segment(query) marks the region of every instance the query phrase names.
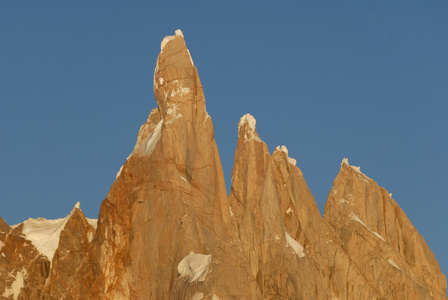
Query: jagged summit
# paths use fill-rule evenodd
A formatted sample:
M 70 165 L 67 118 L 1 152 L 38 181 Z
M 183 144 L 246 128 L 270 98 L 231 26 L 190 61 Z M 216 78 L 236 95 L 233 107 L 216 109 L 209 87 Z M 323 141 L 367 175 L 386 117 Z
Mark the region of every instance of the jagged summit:
M 250 114 L 248 113 L 241 117 L 239 122 L 238 125 L 238 131 L 240 131 L 242 129 L 243 125 L 247 123 L 250 131 L 255 131 L 256 129 L 256 119 Z
M 181 31 L 177 30 L 176 35 L 164 37 L 161 47 L 161 51 L 157 59 L 154 75 L 154 91 L 157 103 L 159 107 L 160 115 L 165 125 L 176 122 L 180 119 L 184 121 L 203 120 L 209 117 L 205 107 L 205 100 L 203 95 L 202 88 L 197 71 L 186 45 Z
M 367 176 L 363 173 L 361 171 L 361 167 L 359 166 L 351 166 L 348 161 L 348 158 L 343 158 L 342 162 L 341 163 L 341 167 L 340 171 L 342 172 L 344 170 L 350 170 L 350 169 L 356 172 L 358 176 L 359 176 L 365 180 L 373 181 L 372 180 L 372 179 Z
M 10 227 L 14 229 L 18 228 L 23 236 L 33 244 L 40 253 L 48 258 L 51 263 L 55 252 L 58 247 L 60 236 L 70 218 L 76 213 L 78 212 L 82 213 L 80 206 L 80 202 L 77 202 L 71 211 L 69 215 L 64 218 L 54 219 L 37 218 L 37 219 L 30 218 L 22 223 Z M 98 220 L 85 218 L 89 225 L 96 229 L 97 221 Z
M 171 40 L 177 37 L 184 37 L 182 31 L 179 29 L 178 28 L 175 32 L 175 35 L 171 36 L 167 36 L 162 40 L 161 45 L 161 52 L 163 52 L 165 45 Z
M 256 120 L 251 114 L 247 113 L 242 117 L 241 118 L 238 124 L 238 136 L 239 138 L 243 138 L 244 142 L 253 140 L 258 142 L 262 142 L 262 140 L 260 139 L 256 130 Z
M 297 162 L 296 159 L 292 158 L 288 156 L 288 152 L 289 152 L 286 146 L 282 145 L 283 146 L 277 146 L 275 150 L 276 151 L 280 151 L 284 153 L 285 153 L 285 154 L 287 158 L 289 163 L 295 166 L 296 166 Z
M 213 123 L 205 108 L 205 101 L 199 77 L 180 30 L 176 30 L 175 35 L 164 37 L 155 68 L 153 85 L 157 104 L 139 130 L 135 147 L 118 173 L 116 179 L 102 204 L 97 221 L 85 218 L 78 202 L 67 217 L 57 220 L 31 219 L 12 227 L 0 218 L 0 295 L 7 299 L 329 299 L 446 299 L 446 280 L 432 252 L 401 209 L 385 190 L 343 159 L 339 173 L 333 183 L 322 218 L 301 171 L 285 146 L 278 146 L 271 155 L 256 131 L 256 119 L 248 113 L 238 122 L 238 140 L 233 167 L 231 193 L 227 196 L 221 163 L 213 132 Z

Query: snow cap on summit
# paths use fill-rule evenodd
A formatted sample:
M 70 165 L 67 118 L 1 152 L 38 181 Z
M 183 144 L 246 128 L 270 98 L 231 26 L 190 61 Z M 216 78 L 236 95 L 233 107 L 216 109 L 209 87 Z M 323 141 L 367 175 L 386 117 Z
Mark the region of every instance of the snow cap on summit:
M 175 32 L 176 37 L 177 36 L 181 36 L 184 37 L 182 31 L 179 29 L 178 28 Z
M 251 114 L 247 113 L 240 120 L 238 124 L 238 137 L 240 137 L 240 133 L 243 132 L 244 134 L 244 140 L 245 142 L 253 140 L 258 142 L 262 142 L 262 141 L 259 137 L 257 132 L 256 131 L 256 120 Z M 247 126 L 244 125 L 247 124 Z
M 288 151 L 287 147 L 283 145 L 281 147 L 280 145 L 276 147 L 276 150 L 282 151 L 283 152 L 287 154 L 285 155 L 288 155 Z
M 245 123 L 248 123 L 249 126 L 252 131 L 255 131 L 256 129 L 256 120 L 251 114 L 247 113 L 240 119 L 238 126 L 238 131 L 240 131 L 242 127 Z
M 286 146 L 282 145 L 281 147 L 280 145 L 276 147 L 276 150 L 284 152 L 286 155 L 289 163 L 295 166 L 296 166 L 297 162 L 296 159 L 289 157 L 288 152 L 289 154 L 289 152 Z

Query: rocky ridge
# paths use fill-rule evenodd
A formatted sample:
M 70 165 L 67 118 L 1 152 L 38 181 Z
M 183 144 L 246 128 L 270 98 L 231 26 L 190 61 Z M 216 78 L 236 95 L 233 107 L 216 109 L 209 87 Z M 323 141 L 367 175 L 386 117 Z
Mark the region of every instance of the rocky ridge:
M 242 117 L 238 125 L 238 141 L 235 156 L 230 194 L 227 196 L 221 163 L 215 140 L 212 121 L 206 110 L 201 82 L 181 31 L 177 30 L 174 36 L 168 36 L 162 42 L 155 69 L 153 85 L 158 108 L 153 109 L 140 129 L 134 149 L 122 167 L 101 206 L 98 220 L 86 219 L 78 203 L 66 218 L 56 220 L 32 219 L 11 227 L 0 217 L 0 295 L 5 299 L 381 299 L 446 299 L 446 279 L 429 247 L 388 192 L 344 159 L 329 195 L 322 218 L 302 173 L 284 145 L 277 147 L 272 154 L 257 132 L 255 118 L 248 114 Z

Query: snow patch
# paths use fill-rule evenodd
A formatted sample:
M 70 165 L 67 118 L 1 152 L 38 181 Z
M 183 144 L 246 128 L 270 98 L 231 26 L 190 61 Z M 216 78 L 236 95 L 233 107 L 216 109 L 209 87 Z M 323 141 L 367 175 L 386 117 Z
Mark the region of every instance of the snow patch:
M 94 232 L 89 232 L 87 237 L 90 244 L 90 241 L 91 243 L 94 237 Z
M 339 201 L 338 205 L 343 204 L 344 203 L 349 204 L 351 203 L 344 198 L 343 198 Z
M 187 52 L 189 56 L 192 66 L 194 66 L 194 61 L 193 63 L 192 57 L 188 49 L 187 48 Z
M 351 169 L 360 174 L 365 179 L 359 178 L 363 181 L 368 182 L 372 180 L 371 178 L 370 178 L 360 171 L 360 167 L 352 166 L 349 165 L 348 158 L 343 158 L 342 162 L 341 163 L 341 169 L 343 165 L 347 165 L 347 166 L 351 167 Z
M 66 224 L 71 215 L 71 214 L 65 218 L 63 218 L 52 220 L 48 220 L 43 218 L 33 219 L 30 218 L 23 223 L 24 225 L 22 232 L 26 237 L 26 239 L 30 240 L 39 252 L 44 255 L 47 256 L 51 263 L 54 254 L 58 246 L 59 242 L 60 235 Z
M 287 154 L 285 155 L 288 155 L 288 151 L 289 152 L 286 146 L 282 145 L 283 146 L 277 146 L 276 149 L 277 150 L 281 151 L 285 153 Z
M 23 227 L 22 232 L 25 236 L 36 248 L 40 253 L 48 257 L 49 260 L 52 261 L 54 254 L 59 244 L 60 235 L 70 217 L 72 216 L 76 209 L 80 209 L 80 202 L 77 202 L 71 212 L 67 217 L 63 218 L 50 220 L 42 218 L 33 219 L 31 218 L 23 222 Z M 93 227 L 96 228 L 97 220 L 91 219 L 87 219 L 88 223 Z
M 162 40 L 161 45 L 161 52 L 163 52 L 163 50 L 167 43 L 172 40 L 177 36 L 179 36 L 184 37 L 182 31 L 179 29 L 177 29 L 174 36 L 167 36 Z
M 173 97 L 178 95 L 182 97 L 183 96 L 188 94 L 189 92 L 190 94 L 190 89 L 188 88 L 176 88 L 178 89 L 173 89 L 170 95 L 170 97 Z
M 154 70 L 153 83 L 153 90 L 155 91 L 158 87 L 158 85 L 156 83 L 156 79 L 155 81 L 156 75 L 156 74 L 158 71 L 158 60 L 157 58 L 156 65 Z
M 296 166 L 297 162 L 296 159 L 289 157 L 288 154 L 289 152 L 286 146 L 282 145 L 283 146 L 278 146 L 277 145 L 276 150 L 284 152 L 286 154 L 288 163 L 292 164 L 292 165 Z
M 181 30 L 180 29 L 176 29 L 178 30 L 175 30 L 175 34 L 176 36 L 180 36 L 184 37 L 184 36 Z
M 170 124 L 171 123 L 175 120 L 180 118 L 184 116 L 180 113 L 177 113 L 178 108 L 176 107 L 178 106 L 173 105 L 173 108 L 168 108 L 167 113 L 169 115 L 173 116 L 170 120 L 166 122 L 166 124 Z
M 238 137 L 240 137 L 240 132 L 243 126 L 247 123 L 249 128 L 249 129 L 244 132 L 244 138 L 245 142 L 248 141 L 254 140 L 259 142 L 263 141 L 257 137 L 256 132 L 256 121 L 254 117 L 250 114 L 245 114 L 240 120 L 238 124 Z
M 208 255 L 196 254 L 192 253 L 192 254 L 185 256 L 179 264 L 177 268 L 178 272 L 181 276 L 185 276 L 189 278 L 189 282 L 199 281 L 200 282 L 204 281 L 208 272 L 210 263 L 212 258 L 212 254 Z
M 229 211 L 231 216 L 234 217 L 234 214 L 232 210 L 231 206 L 229 206 Z
M 167 36 L 162 40 L 161 45 L 161 52 L 163 52 L 163 50 L 167 43 L 175 38 L 175 36 Z
M 202 292 L 200 293 L 196 293 L 192 296 L 191 300 L 199 300 L 203 299 L 204 296 Z
M 400 270 L 401 271 L 402 271 L 400 267 L 390 258 L 386 260 L 388 261 L 387 262 L 393 266 L 394 267 Z
M 15 276 L 15 279 L 10 288 L 6 288 L 2 296 L 6 298 L 13 296 L 13 300 L 17 300 L 20 293 L 20 290 L 23 288 L 24 284 L 24 278 L 26 277 L 26 273 L 23 269 L 22 271 L 18 271 Z
M 291 207 L 291 206 L 287 209 L 286 214 L 293 213 L 293 211 Z
M 295 240 L 290 236 L 288 232 L 285 231 L 285 234 L 287 243 L 287 247 L 291 247 L 299 258 L 303 258 L 305 255 L 303 247 Z
M 297 160 L 293 158 L 289 157 L 287 159 L 288 163 L 292 164 L 292 165 L 296 166 L 297 162 Z
M 116 175 L 116 179 L 120 176 L 124 165 L 122 165 L 120 169 L 117 173 Z
M 247 113 L 240 119 L 238 126 L 238 131 L 240 131 L 241 127 L 246 123 L 248 123 L 249 127 L 251 131 L 255 131 L 256 129 L 256 120 L 251 114 Z
M 189 94 L 192 91 L 188 88 L 184 88 L 181 81 L 180 83 L 178 80 L 174 80 L 170 83 L 172 83 L 176 85 L 176 87 L 172 89 L 170 96 L 170 97 L 174 97 L 174 96 L 178 95 L 182 98 L 185 95 Z
M 86 218 L 86 219 L 90 226 L 92 226 L 96 231 L 97 227 L 97 224 L 98 220 L 96 219 L 92 219 Z
M 364 223 L 363 223 L 355 213 L 351 212 L 350 214 L 350 218 L 353 220 L 358 222 L 366 228 L 372 233 L 379 238 L 385 242 L 386 242 L 384 238 L 379 234 L 376 232 L 372 230 Z
M 141 136 L 143 130 L 145 130 L 144 126 L 150 126 L 146 122 L 145 124 L 141 126 L 137 139 L 137 141 L 132 152 L 128 157 L 127 159 L 129 159 L 134 153 L 139 152 L 146 155 L 150 155 L 154 149 L 162 135 L 162 130 L 161 132 L 163 122 L 162 118 L 157 124 L 151 133 L 150 133 L 143 141 Z
M 146 139 L 142 144 L 145 144 L 144 153 L 144 154 L 149 155 L 152 153 L 157 143 L 161 137 L 161 129 L 163 121 L 163 120 L 164 119 L 160 120 L 154 129 L 154 130 Z
M 174 104 L 175 105 L 171 105 L 173 106 L 167 109 L 167 114 L 170 115 L 174 116 L 174 118 L 177 114 L 178 109 L 179 110 L 177 106 Z
M 0 252 L 1 250 L 5 245 L 1 240 L 0 243 Z
M 213 293 L 212 300 L 221 300 L 221 298 L 214 294 Z

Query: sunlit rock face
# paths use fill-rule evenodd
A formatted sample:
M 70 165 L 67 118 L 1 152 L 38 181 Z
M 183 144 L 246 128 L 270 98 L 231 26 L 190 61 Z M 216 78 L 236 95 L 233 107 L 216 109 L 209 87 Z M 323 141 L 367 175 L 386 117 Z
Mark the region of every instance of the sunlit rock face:
M 213 123 L 207 112 L 201 82 L 181 31 L 177 30 L 174 35 L 163 39 L 155 67 L 153 85 L 158 107 L 153 109 L 139 131 L 134 149 L 116 175 L 116 179 L 101 206 L 98 221 L 85 218 L 78 202 L 67 217 L 55 220 L 31 219 L 11 227 L 0 217 L 0 295 L 6 299 L 336 299 L 446 299 L 446 281 L 432 252 L 390 195 L 344 159 L 329 195 L 322 218 L 297 162 L 284 146 L 277 147 L 272 154 L 257 132 L 255 117 L 245 114 L 238 123 L 238 137 L 229 196 L 227 195 L 221 163 L 214 136 Z
M 378 186 L 375 181 L 369 178 L 361 172 L 359 167 L 350 166 L 347 159 L 343 159 L 339 173 L 334 182 L 326 203 L 324 219 L 332 231 L 339 240 L 339 244 L 349 256 L 352 263 L 367 280 L 380 298 L 392 297 L 394 299 L 446 299 L 446 280 L 433 254 L 421 236 L 412 225 L 408 218 L 391 196 L 385 189 Z
M 269 152 L 267 146 L 260 138 L 255 128 L 256 122 L 252 115 L 247 114 L 241 118 L 238 128 L 238 141 L 232 175 L 232 185 L 229 199 L 231 207 L 232 217 L 237 226 L 245 255 L 250 264 L 252 275 L 257 281 L 258 288 L 264 299 L 329 299 L 331 294 L 328 290 L 326 283 L 301 243 L 291 237 L 283 220 L 282 207 L 276 184 L 276 174 L 274 170 L 274 161 Z M 294 224 L 299 224 L 295 216 L 295 220 Z

